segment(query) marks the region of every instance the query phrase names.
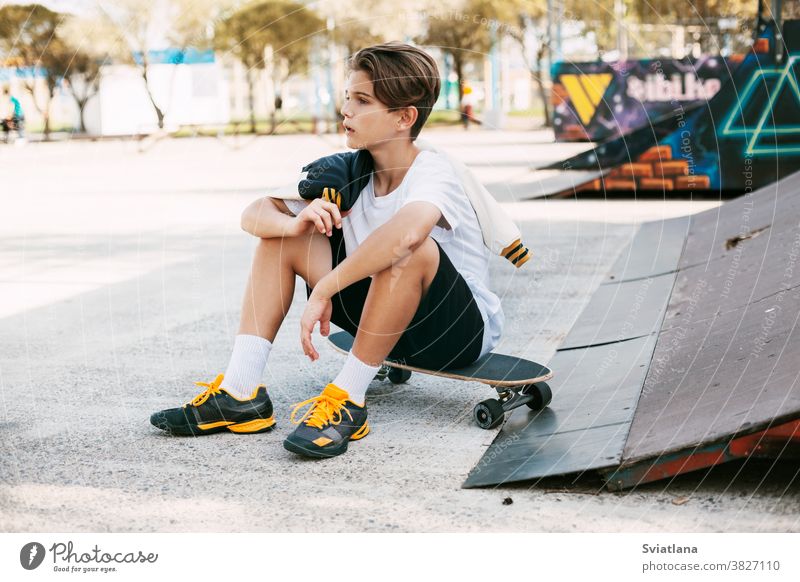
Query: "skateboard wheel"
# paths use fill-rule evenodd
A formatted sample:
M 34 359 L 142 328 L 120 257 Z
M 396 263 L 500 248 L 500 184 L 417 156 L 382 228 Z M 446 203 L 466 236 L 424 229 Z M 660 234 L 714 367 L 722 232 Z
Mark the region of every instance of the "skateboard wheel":
M 552 394 L 550 388 L 545 382 L 535 384 L 527 385 L 523 388 L 522 393 L 526 395 L 531 394 L 534 398 L 525 404 L 532 410 L 538 411 L 543 409 L 548 406 L 552 398 Z
M 390 368 L 388 375 L 389 380 L 393 384 L 401 384 L 406 382 L 411 378 L 412 372 L 408 370 L 401 368 Z
M 500 425 L 504 419 L 504 410 L 502 405 L 498 400 L 492 399 L 488 399 L 476 405 L 473 410 L 473 414 L 475 421 L 479 427 L 488 430 L 496 427 Z
M 391 372 L 391 368 L 383 364 L 379 369 L 374 378 L 376 380 L 383 381 Z

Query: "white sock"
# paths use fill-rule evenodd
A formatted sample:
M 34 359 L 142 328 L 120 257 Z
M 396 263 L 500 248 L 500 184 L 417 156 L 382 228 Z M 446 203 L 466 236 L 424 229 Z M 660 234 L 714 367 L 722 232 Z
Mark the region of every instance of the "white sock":
M 267 364 L 267 360 L 273 344 L 267 339 L 252 335 L 240 334 L 235 337 L 234 347 L 228 367 L 224 375 L 222 387 L 238 398 L 244 399 L 249 398 L 253 391 L 260 383 Z
M 338 375 L 333 381 L 335 385 L 349 393 L 349 398 L 359 406 L 363 406 L 365 402 L 365 396 L 367 389 L 380 367 L 374 367 L 364 363 L 357 358 L 352 352 L 350 352 L 342 369 Z

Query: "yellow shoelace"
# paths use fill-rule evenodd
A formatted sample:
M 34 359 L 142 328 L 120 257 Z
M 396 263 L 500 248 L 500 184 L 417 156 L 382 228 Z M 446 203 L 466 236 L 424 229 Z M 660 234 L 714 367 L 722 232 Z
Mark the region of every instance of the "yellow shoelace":
M 191 402 L 184 405 L 184 407 L 191 405 L 196 407 L 204 403 L 210 396 L 221 393 L 220 386 L 224 378 L 224 374 L 219 374 L 212 383 L 196 382 L 195 385 L 206 388 L 203 392 L 194 397 Z
M 339 424 L 342 420 L 342 408 L 353 421 L 353 418 L 350 412 L 345 406 L 345 399 L 336 399 L 324 393 L 317 396 L 296 404 L 290 415 L 290 421 L 294 424 L 299 424 L 305 421 L 306 424 L 320 429 L 327 423 L 334 424 Z M 310 407 L 298 421 L 294 419 L 301 409 L 310 405 Z

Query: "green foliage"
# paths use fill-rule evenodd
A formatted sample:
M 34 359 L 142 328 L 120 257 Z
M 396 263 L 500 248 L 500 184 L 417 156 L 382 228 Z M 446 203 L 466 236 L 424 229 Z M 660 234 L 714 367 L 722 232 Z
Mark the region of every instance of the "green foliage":
M 11 5 L 0 8 L 0 46 L 11 61 L 22 66 L 35 66 L 46 67 L 51 58 L 52 54 L 60 52 L 62 48 L 56 32 L 61 20 L 60 15 L 41 5 L 35 4 L 22 6 Z M 56 45 L 51 47 L 55 39 Z
M 644 22 L 659 24 L 701 24 L 709 19 L 737 16 L 752 20 L 756 15 L 757 4 L 756 0 L 648 0 L 648 2 L 627 2 L 627 14 Z
M 285 1 L 270 1 L 247 5 L 221 20 L 217 25 L 214 32 L 214 45 L 216 49 L 230 54 L 239 60 L 249 69 L 255 68 L 260 69 L 265 68 L 265 52 L 268 46 L 273 49 L 275 57 L 283 61 L 291 73 L 298 72 L 307 68 L 311 37 L 325 30 L 325 26 L 320 17 L 315 13 L 301 4 Z
M 60 82 L 65 79 L 79 106 L 83 125 L 83 109 L 87 101 L 96 93 L 100 67 L 98 59 L 73 44 L 65 30 L 69 16 L 56 13 L 43 6 L 35 4 L 24 6 L 7 6 L 0 8 L 0 47 L 15 66 L 36 67 L 42 71 L 47 89 L 44 104 L 38 100 L 33 79 L 26 82 L 26 87 L 33 97 L 34 105 L 43 114 L 45 138 L 49 137 L 50 130 L 49 115 L 50 103 Z M 80 95 L 75 93 L 73 84 L 79 77 L 85 91 Z

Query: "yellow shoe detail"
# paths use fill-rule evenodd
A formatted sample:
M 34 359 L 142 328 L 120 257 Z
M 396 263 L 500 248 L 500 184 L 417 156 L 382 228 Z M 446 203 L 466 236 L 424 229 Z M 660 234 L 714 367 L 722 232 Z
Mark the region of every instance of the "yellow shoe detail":
M 225 375 L 219 373 L 213 382 L 209 383 L 199 382 L 194 382 L 198 386 L 207 388 L 203 392 L 197 395 L 191 402 L 184 406 L 184 408 L 189 404 L 196 407 L 207 401 L 212 395 L 219 394 L 221 390 L 220 386 Z
M 270 417 L 266 419 L 257 419 L 241 423 L 234 424 L 228 427 L 229 430 L 236 433 L 249 433 L 262 431 L 274 425 L 275 423 L 274 417 Z
M 350 440 L 358 440 L 366 436 L 370 431 L 370 427 L 367 421 L 363 426 L 350 437 Z
M 294 424 L 304 423 L 310 426 L 321 429 L 327 424 L 341 424 L 343 409 L 353 421 L 352 415 L 346 407 L 345 403 L 349 396 L 347 392 L 341 389 L 334 384 L 329 383 L 320 395 L 296 404 L 290 415 L 290 421 Z M 295 420 L 295 416 L 306 406 L 310 407 L 299 420 Z
M 320 447 L 323 447 L 329 443 L 332 442 L 332 439 L 325 437 L 319 437 L 311 442 Z
M 258 385 L 253 391 L 248 399 L 249 400 L 251 400 L 255 398 L 258 394 L 258 392 L 262 386 L 266 387 L 264 386 L 266 385 Z
M 197 427 L 202 430 L 207 430 L 223 426 L 227 426 L 235 423 L 228 421 L 219 421 L 217 422 L 208 423 L 202 424 L 198 424 Z
M 205 402 L 212 396 L 224 392 L 234 399 L 240 402 L 245 402 L 256 398 L 260 389 L 266 385 L 260 384 L 254 389 L 248 398 L 244 399 L 238 397 L 232 394 L 225 388 L 221 386 L 224 378 L 224 374 L 219 374 L 212 383 L 199 382 L 195 382 L 195 385 L 206 388 L 203 392 L 194 397 L 189 403 L 183 405 L 184 409 L 188 404 L 196 407 L 201 405 Z

